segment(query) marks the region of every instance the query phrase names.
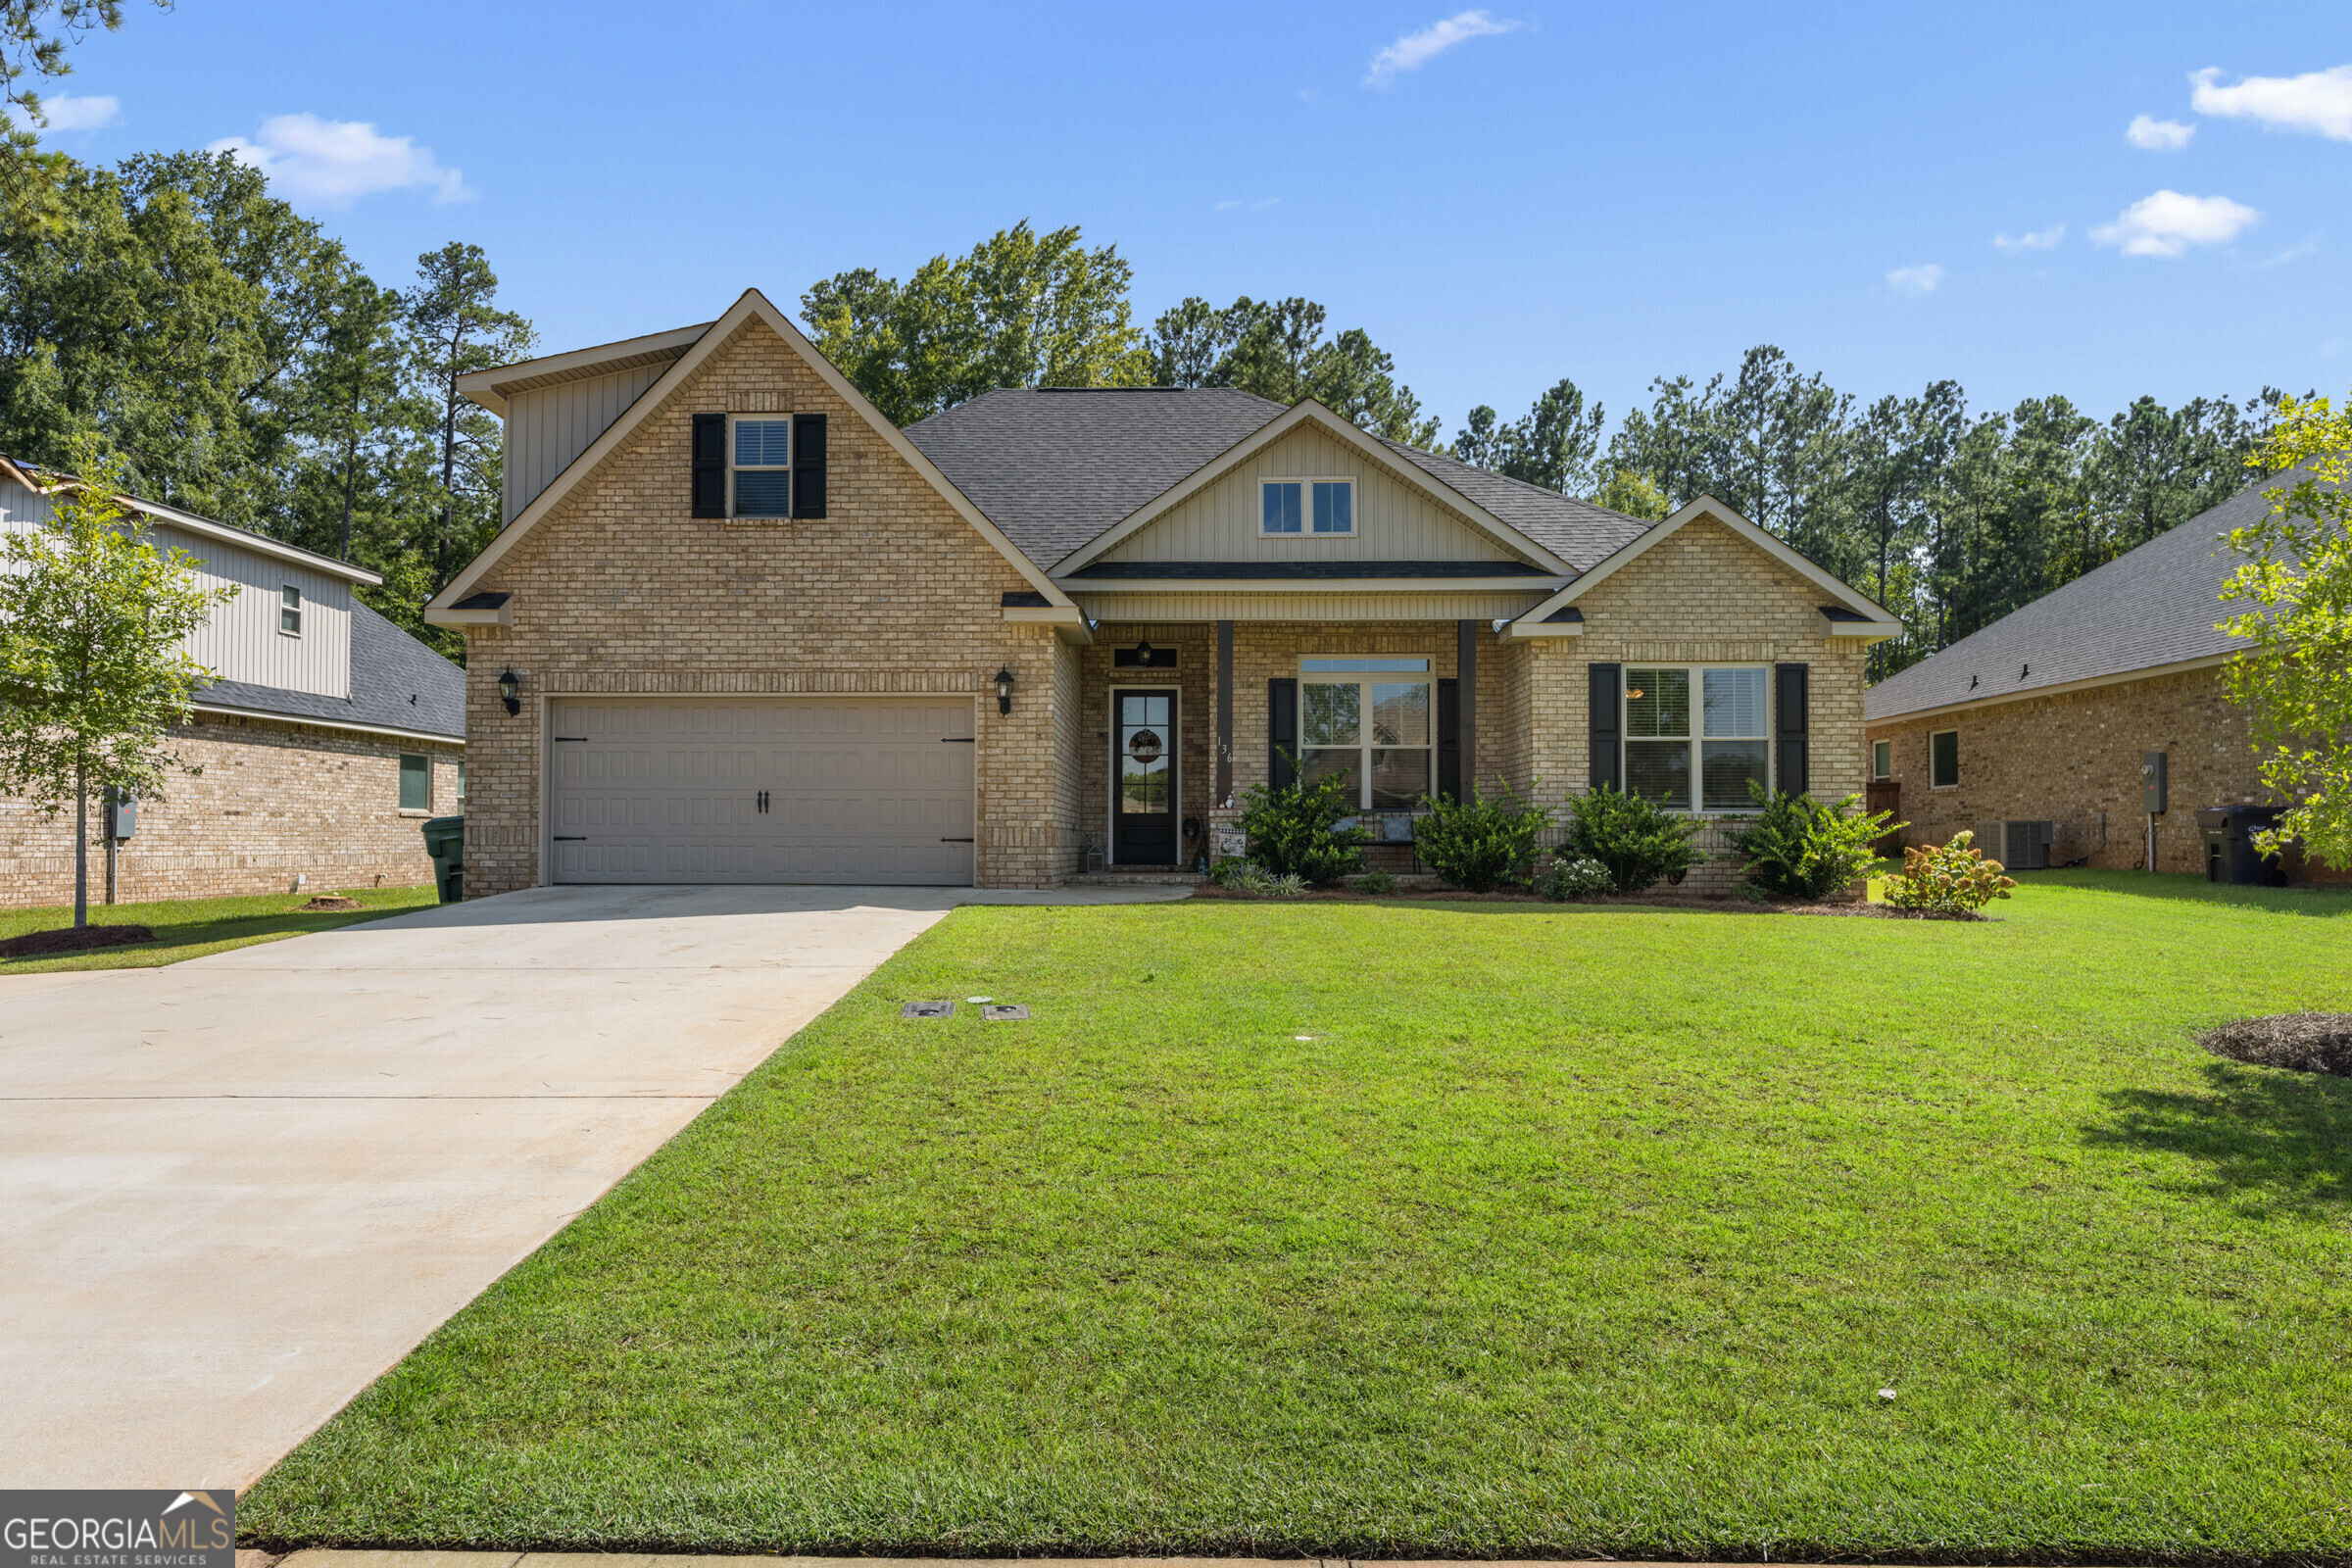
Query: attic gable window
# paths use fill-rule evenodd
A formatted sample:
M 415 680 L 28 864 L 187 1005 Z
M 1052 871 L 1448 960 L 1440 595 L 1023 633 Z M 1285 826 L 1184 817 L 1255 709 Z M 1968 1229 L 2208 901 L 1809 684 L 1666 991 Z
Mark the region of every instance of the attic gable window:
M 1299 479 L 1261 480 L 1261 535 L 1272 537 L 1295 536 L 1352 536 L 1352 480 L 1345 478 L 1303 478 Z
M 731 476 L 732 488 L 731 515 L 782 518 L 792 514 L 792 478 L 790 466 L 791 419 L 785 416 L 771 417 L 736 417 L 733 422 Z
M 278 629 L 281 634 L 298 637 L 302 634 L 303 614 L 303 601 L 300 589 L 293 585 L 281 586 Z

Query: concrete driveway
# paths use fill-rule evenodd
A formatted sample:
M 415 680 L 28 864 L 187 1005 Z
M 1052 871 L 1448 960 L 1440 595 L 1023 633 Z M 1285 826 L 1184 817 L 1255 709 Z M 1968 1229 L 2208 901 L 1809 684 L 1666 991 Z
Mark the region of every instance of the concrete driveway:
M 958 903 L 1103 903 L 1181 897 L 1182 888 L 1057 894 L 976 894 L 963 889 L 669 888 L 534 890 L 150 969 L 0 978 L 0 1236 L 8 1240 L 0 1310 L 0 1487 L 245 1487 L 420 1340 L 628 1172 L 798 1029 Z

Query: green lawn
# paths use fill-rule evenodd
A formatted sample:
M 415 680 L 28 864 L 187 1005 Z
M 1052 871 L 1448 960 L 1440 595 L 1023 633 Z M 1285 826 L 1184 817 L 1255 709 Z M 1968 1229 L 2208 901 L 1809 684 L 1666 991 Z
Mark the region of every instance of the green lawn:
M 299 906 L 317 894 L 308 893 L 89 906 L 88 918 L 91 925 L 143 924 L 155 931 L 155 942 L 83 953 L 0 960 L 0 981 L 8 975 L 63 969 L 78 970 L 157 966 L 257 943 L 343 926 L 432 905 L 438 901 L 431 885 L 422 887 L 338 890 L 337 896 L 357 899 L 367 906 L 360 911 L 299 912 Z M 72 926 L 73 907 L 69 906 L 0 910 L 0 940 L 50 928 Z
M 1524 905 L 1182 905 L 1077 909 L 963 908 L 917 941 L 272 1470 L 239 1505 L 249 1543 L 846 1552 L 1654 1555 L 1736 1558 L 2343 1560 L 2352 1541 L 2352 1083 L 2224 1063 L 2193 1046 L 2196 1031 L 2235 1015 L 2352 1005 L 2352 897 L 2230 890 L 2130 874 L 2046 874 L 1981 925 Z M 902 1000 L 985 994 L 1033 1005 L 1030 1023 L 901 1022 Z

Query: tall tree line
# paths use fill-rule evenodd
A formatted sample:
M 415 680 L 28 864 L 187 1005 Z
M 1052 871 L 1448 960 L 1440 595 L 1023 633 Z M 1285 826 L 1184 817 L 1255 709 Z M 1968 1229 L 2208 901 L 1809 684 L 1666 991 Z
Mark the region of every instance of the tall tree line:
M 223 154 L 186 152 L 138 156 L 109 170 L 49 155 L 46 206 L 40 220 L 0 222 L 0 452 L 61 467 L 81 438 L 118 455 L 138 494 L 368 566 L 386 579 L 361 596 L 375 609 L 456 657 L 461 641 L 420 623 L 421 601 L 498 530 L 501 458 L 497 420 L 457 395 L 455 381 L 466 371 L 527 356 L 535 339 L 528 321 L 496 306 L 497 280 L 478 247 L 456 242 L 419 258 L 416 277 L 403 289 L 372 280 L 319 225 L 269 194 L 264 175 Z

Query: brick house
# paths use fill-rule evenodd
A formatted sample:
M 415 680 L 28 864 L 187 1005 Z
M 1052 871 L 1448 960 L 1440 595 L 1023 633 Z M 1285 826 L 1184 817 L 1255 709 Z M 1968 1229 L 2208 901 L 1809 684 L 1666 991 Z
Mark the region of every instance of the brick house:
M 1230 389 L 999 390 L 897 430 L 755 290 L 714 322 L 478 372 L 460 388 L 507 422 L 507 527 L 425 612 L 469 635 L 467 893 L 557 882 L 846 882 L 1052 886 L 1098 864 L 1136 870 L 1191 868 L 1229 842 L 1238 800 L 1253 784 L 1344 772 L 1389 861 L 1409 868 L 1416 801 L 1504 780 L 1549 801 L 1603 780 L 1645 792 L 1702 818 L 1748 805 L 1747 780 L 1838 796 L 1861 789 L 1863 649 L 1897 629 L 1882 609 L 1721 505 L 1703 499 L 1653 525 L 1371 436 L 1312 401 L 1287 408 Z
M 464 787 L 464 675 L 455 665 L 355 599 L 353 588 L 381 580 L 363 568 L 159 504 L 123 497 L 157 547 L 185 551 L 206 586 L 237 589 L 188 640 L 188 652 L 216 675 L 196 693 L 191 718 L 170 732 L 174 751 L 201 771 L 169 777 L 163 799 L 139 803 L 134 832 L 117 856 L 117 897 L 123 902 L 367 886 L 414 886 L 433 879 L 419 830 L 420 818 L 460 809 Z M 74 818 L 44 815 L 20 799 L 0 796 L 0 907 L 70 903 L 74 886 Z M 0 532 L 39 526 L 70 478 L 0 459 Z M 93 853 L 91 898 L 103 898 L 101 858 Z
M 1866 700 L 1872 794 L 1909 823 L 1901 838 L 1906 845 L 1939 844 L 1967 828 L 1985 852 L 2024 868 L 2079 862 L 2102 868 L 2146 868 L 2152 836 L 2156 870 L 2201 873 L 2206 861 L 2195 811 L 2210 807 L 2274 803 L 2260 779 L 2245 713 L 2227 697 L 2223 667 L 2251 645 L 2221 633 L 2221 586 L 2240 563 L 2225 536 L 2267 515 L 2273 489 L 2300 479 L 2289 473 L 2267 480 L 1870 688 Z M 2148 753 L 2164 754 L 2166 810 L 2152 819 L 2142 808 L 2142 762 Z M 2289 855 L 2288 875 L 2315 880 L 2341 876 Z

